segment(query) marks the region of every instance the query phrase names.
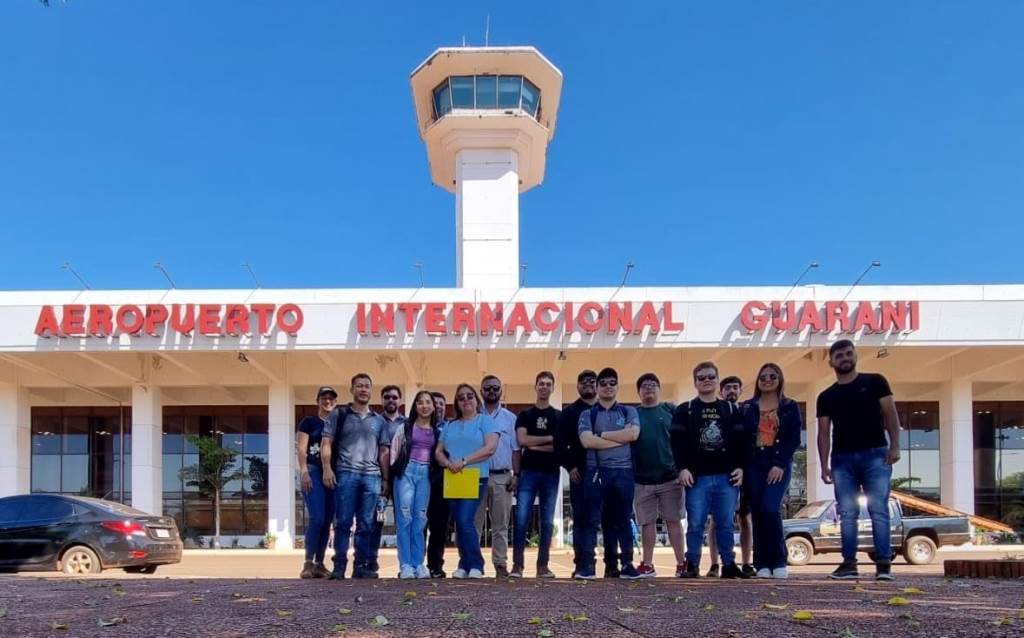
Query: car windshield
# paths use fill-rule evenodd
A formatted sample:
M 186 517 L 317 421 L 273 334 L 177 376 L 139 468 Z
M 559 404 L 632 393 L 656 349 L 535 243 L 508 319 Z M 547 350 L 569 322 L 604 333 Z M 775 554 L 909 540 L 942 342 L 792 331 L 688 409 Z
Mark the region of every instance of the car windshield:
M 815 519 L 820 517 L 828 508 L 831 504 L 831 501 L 819 501 L 817 502 L 809 503 L 797 512 L 793 518 L 800 519 Z
M 80 500 L 90 505 L 121 516 L 142 517 L 150 516 L 148 514 L 140 510 L 135 509 L 123 504 L 115 502 L 93 498 L 84 497 L 80 497 Z

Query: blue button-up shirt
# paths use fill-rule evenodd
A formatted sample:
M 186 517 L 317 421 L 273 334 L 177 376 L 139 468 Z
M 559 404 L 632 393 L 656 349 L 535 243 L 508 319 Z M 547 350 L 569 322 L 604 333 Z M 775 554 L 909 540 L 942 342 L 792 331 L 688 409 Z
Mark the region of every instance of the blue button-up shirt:
M 513 452 L 520 450 L 515 430 L 516 415 L 506 408 L 499 405 L 498 409 L 492 413 L 487 411 L 486 405 L 483 411 L 495 421 L 499 435 L 499 441 L 495 453 L 490 457 L 489 466 L 491 470 L 512 470 L 512 462 Z

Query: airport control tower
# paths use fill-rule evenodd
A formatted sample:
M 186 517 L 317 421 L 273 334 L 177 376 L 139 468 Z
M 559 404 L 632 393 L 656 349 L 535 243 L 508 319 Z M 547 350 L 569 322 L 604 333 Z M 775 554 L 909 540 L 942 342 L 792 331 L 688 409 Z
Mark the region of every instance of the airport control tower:
M 418 128 L 426 144 L 432 181 L 456 195 L 457 286 L 469 288 L 512 289 L 519 287 L 519 194 L 539 185 L 544 178 L 547 144 L 554 137 L 563 74 L 534 47 L 463 47 L 438 49 L 413 71 L 411 78 Z

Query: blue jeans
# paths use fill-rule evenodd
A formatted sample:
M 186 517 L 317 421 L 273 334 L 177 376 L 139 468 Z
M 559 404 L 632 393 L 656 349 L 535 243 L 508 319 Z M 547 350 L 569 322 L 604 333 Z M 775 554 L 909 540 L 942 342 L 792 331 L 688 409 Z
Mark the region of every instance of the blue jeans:
M 774 466 L 774 459 L 770 454 L 755 453 L 744 475 L 744 487 L 751 507 L 753 546 L 753 564 L 756 569 L 776 569 L 786 567 L 787 559 L 781 511 L 782 502 L 789 488 L 792 465 L 785 466 L 782 480 L 770 486 L 767 482 L 767 474 Z
M 400 567 L 410 567 L 414 569 L 423 565 L 425 553 L 425 530 L 427 522 L 427 509 L 430 497 L 429 465 L 410 460 L 403 474 L 395 482 L 395 512 L 398 558 Z
M 354 564 L 356 569 L 364 568 L 371 558 L 370 549 L 370 540 L 375 514 L 375 509 L 381 488 L 381 479 L 380 475 L 361 474 L 342 470 L 337 476 L 338 485 L 335 491 L 336 508 L 334 573 L 344 574 L 346 566 L 353 519 L 355 519 L 354 550 Z
M 450 513 L 456 527 L 456 542 L 459 554 L 458 568 L 468 572 L 472 569 L 477 569 L 482 572 L 484 568 L 484 561 L 480 546 L 480 539 L 475 526 L 475 515 L 487 487 L 487 478 L 480 480 L 477 498 L 473 499 L 448 499 Z
M 326 488 L 323 483 L 322 474 L 322 468 L 310 465 L 308 470 L 312 485 L 310 491 L 303 494 L 308 516 L 304 535 L 305 541 L 305 560 L 323 564 L 330 533 L 330 528 L 335 512 L 335 501 L 334 490 Z
M 527 469 L 523 470 L 519 478 L 516 496 L 516 511 L 513 544 L 513 566 L 523 568 L 526 539 L 534 498 L 539 498 L 540 522 L 540 536 L 537 561 L 538 569 L 548 567 L 550 545 L 553 533 L 553 520 L 559 484 L 559 473 L 553 473 Z
M 702 550 L 705 522 L 710 512 L 714 524 L 716 540 L 722 566 L 734 564 L 733 520 L 738 499 L 739 489 L 730 483 L 728 474 L 711 475 L 697 476 L 693 486 L 687 488 L 685 501 L 688 525 L 686 535 L 686 559 L 689 565 L 699 565 Z
M 879 447 L 847 453 L 834 453 L 831 458 L 835 495 L 839 510 L 842 554 L 844 561 L 855 561 L 858 544 L 858 520 L 860 508 L 858 498 L 862 490 L 867 498 L 867 509 L 871 519 L 876 562 L 889 562 L 892 558 L 889 501 L 892 466 L 885 464 L 888 447 Z
M 617 558 L 623 566 L 632 563 L 633 544 L 630 524 L 635 486 L 632 469 L 594 468 L 588 467 L 584 476 L 583 491 L 582 516 L 575 519 L 574 540 L 579 534 L 577 569 L 586 573 L 595 569 L 595 552 L 597 527 L 600 521 L 602 527 L 606 569 L 617 567 Z

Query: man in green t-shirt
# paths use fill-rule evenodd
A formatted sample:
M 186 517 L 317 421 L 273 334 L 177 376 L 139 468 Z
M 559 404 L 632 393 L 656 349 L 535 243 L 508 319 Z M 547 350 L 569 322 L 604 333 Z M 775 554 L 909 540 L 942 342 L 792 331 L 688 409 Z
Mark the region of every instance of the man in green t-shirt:
M 639 437 L 632 445 L 635 487 L 634 507 L 638 525 L 641 529 L 643 559 L 637 570 L 641 577 L 655 577 L 653 557 L 657 534 L 656 527 L 659 516 L 664 521 L 677 564 L 676 577 L 685 569 L 683 534 L 681 520 L 683 516 L 683 488 L 679 481 L 671 446 L 670 430 L 674 409 L 673 404 L 660 402 L 660 381 L 654 373 L 645 373 L 639 377 L 636 386 L 642 403 L 638 408 L 640 431 Z

